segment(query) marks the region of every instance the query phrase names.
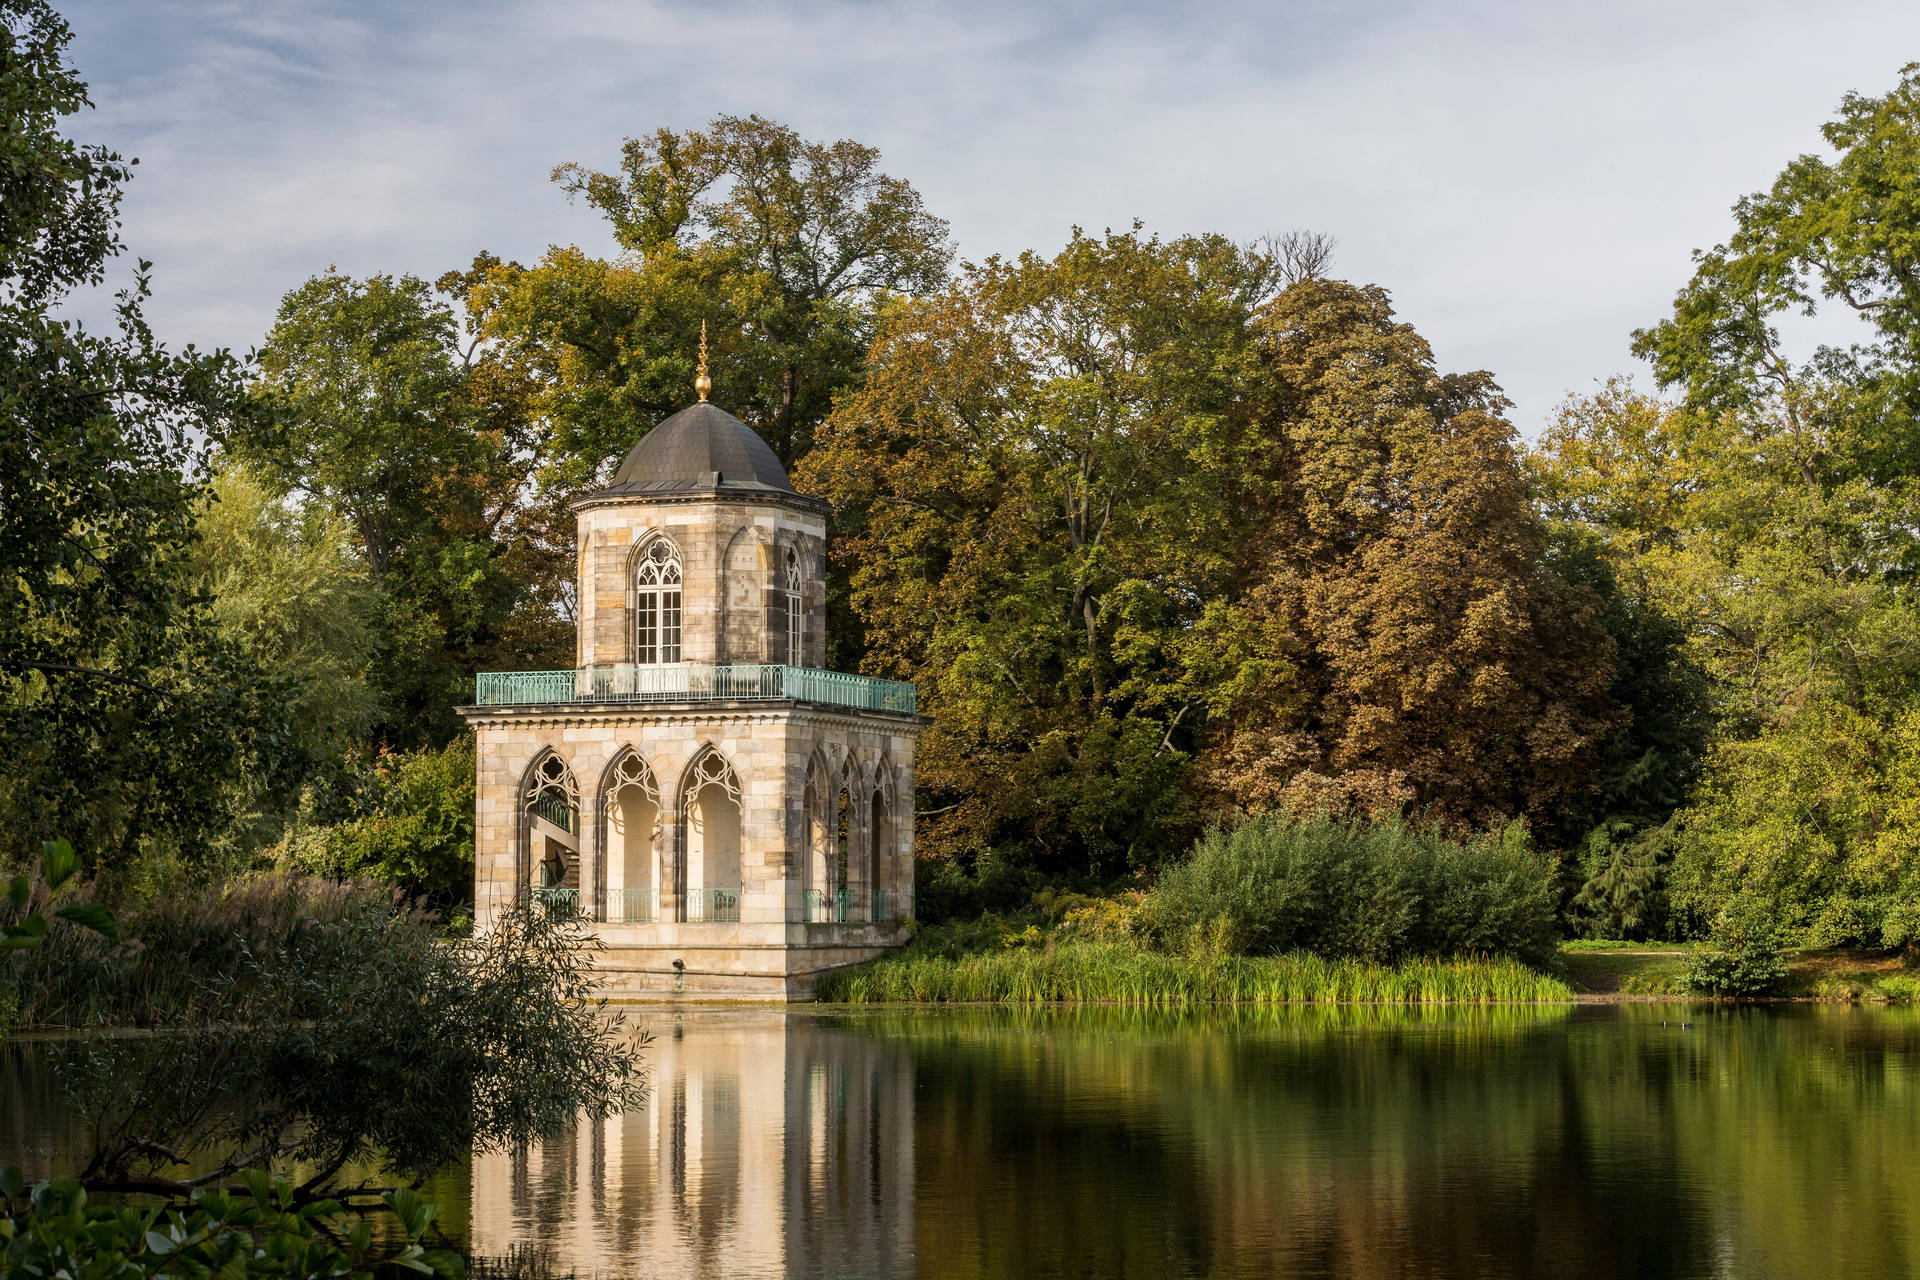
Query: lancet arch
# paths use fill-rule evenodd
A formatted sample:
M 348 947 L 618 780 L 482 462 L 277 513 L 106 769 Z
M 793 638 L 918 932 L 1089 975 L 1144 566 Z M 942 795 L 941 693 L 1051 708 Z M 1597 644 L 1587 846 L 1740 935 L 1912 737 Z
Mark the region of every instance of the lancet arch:
M 516 890 L 544 907 L 577 910 L 580 881 L 579 854 L 579 792 L 572 770 L 554 748 L 546 747 L 533 759 L 522 779 L 518 803 L 519 852 L 516 871 Z
M 681 854 L 678 876 L 685 886 L 683 919 L 696 922 L 726 922 L 739 920 L 742 879 L 742 788 L 731 762 L 710 742 L 695 754 L 683 772 L 676 804 L 678 843 Z
M 636 666 L 678 664 L 681 660 L 683 564 L 679 547 L 664 533 L 657 533 L 638 544 L 630 562 L 629 577 L 632 606 L 632 659 Z
M 600 839 L 596 843 L 600 851 L 601 873 L 597 881 L 606 889 L 602 917 L 609 922 L 648 923 L 659 919 L 663 863 L 660 834 L 661 798 L 655 776 L 642 755 L 633 746 L 626 746 L 616 755 L 602 775 Z

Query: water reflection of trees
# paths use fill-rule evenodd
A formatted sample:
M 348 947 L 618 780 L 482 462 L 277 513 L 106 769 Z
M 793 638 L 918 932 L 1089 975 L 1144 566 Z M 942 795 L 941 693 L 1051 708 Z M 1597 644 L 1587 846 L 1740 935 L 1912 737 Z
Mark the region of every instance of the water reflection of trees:
M 922 1276 L 1069 1274 L 1680 1276 L 1711 1273 L 1732 1257 L 1740 1274 L 1912 1274 L 1920 1201 L 1915 1184 L 1914 1023 L 1903 1015 L 1837 1010 L 1688 1012 L 1689 1030 L 1671 1007 L 1497 1014 L 1322 1014 L 1163 1026 L 1101 1014 L 867 1022 L 867 1033 L 914 1045 L 921 1170 L 919 1264 Z

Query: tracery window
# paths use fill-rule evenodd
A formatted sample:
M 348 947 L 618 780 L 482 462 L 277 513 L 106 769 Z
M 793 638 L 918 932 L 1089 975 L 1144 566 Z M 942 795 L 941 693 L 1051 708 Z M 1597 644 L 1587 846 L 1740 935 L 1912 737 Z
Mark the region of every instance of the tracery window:
M 681 634 L 682 567 L 676 550 L 666 538 L 657 538 L 642 551 L 635 572 L 634 608 L 635 626 L 634 661 L 641 665 L 671 664 L 680 662 Z
M 803 580 L 798 554 L 790 548 L 786 551 L 784 582 L 787 634 L 787 663 L 796 666 L 804 665 L 804 611 L 802 603 Z

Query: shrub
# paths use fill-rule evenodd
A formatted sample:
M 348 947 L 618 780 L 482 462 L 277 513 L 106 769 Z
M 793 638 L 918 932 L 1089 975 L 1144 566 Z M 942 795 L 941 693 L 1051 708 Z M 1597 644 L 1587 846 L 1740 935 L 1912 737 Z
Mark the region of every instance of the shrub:
M 1272 954 L 1301 949 L 1325 956 L 1388 962 L 1411 956 L 1505 954 L 1537 966 L 1549 962 L 1555 942 L 1553 869 L 1548 860 L 1532 849 L 1523 829 L 1516 824 L 1496 833 L 1455 840 L 1434 828 L 1397 820 L 1255 818 L 1229 831 L 1212 831 L 1198 842 L 1190 858 L 1165 872 L 1144 910 L 1162 945 L 1232 954 Z
M 70 1099 L 99 1139 L 81 1181 L 89 1188 L 185 1195 L 183 1166 L 229 1172 L 294 1160 L 310 1174 L 301 1195 L 318 1195 L 343 1168 L 375 1164 L 416 1179 L 470 1152 L 552 1134 L 585 1115 L 615 1114 L 637 1098 L 644 1081 L 634 1047 L 594 994 L 593 940 L 584 928 L 510 917 L 480 937 L 446 942 L 433 915 L 400 904 L 384 886 L 266 877 L 242 884 L 176 892 L 152 903 L 127 926 L 130 942 L 34 951 L 20 976 L 23 1002 L 104 1022 L 142 1013 L 166 1035 L 94 1035 L 56 1049 Z
M 230 1280 L 258 1277 L 336 1277 L 342 1280 L 370 1280 L 377 1270 L 458 1277 L 462 1270 L 459 1258 L 447 1250 L 427 1248 L 420 1242 L 437 1211 L 407 1188 L 386 1194 L 382 1200 L 398 1227 L 400 1239 L 378 1242 L 365 1218 L 351 1224 L 337 1221 L 345 1211 L 336 1203 L 322 1202 L 296 1208 L 291 1185 L 250 1171 L 243 1179 L 244 1194 L 213 1188 L 195 1190 L 183 1206 L 141 1206 L 93 1202 L 74 1178 L 27 1185 L 18 1168 L 0 1169 L 0 1192 L 6 1208 L 0 1215 L 0 1274 L 11 1276 L 60 1276 L 78 1280 L 139 1280 L 144 1277 L 218 1276 Z
M 1693 950 L 1684 980 L 1691 990 L 1726 996 L 1760 996 L 1776 991 L 1787 976 L 1789 964 L 1780 951 L 1781 937 L 1779 927 L 1766 905 L 1756 897 L 1740 896 L 1729 901 L 1716 915 L 1710 937 Z
M 360 780 L 350 801 L 355 815 L 336 824 L 302 831 L 289 842 L 294 861 L 307 871 L 337 878 L 364 876 L 399 884 L 409 895 L 424 895 L 445 908 L 472 898 L 475 839 L 475 747 L 472 735 L 462 735 L 441 751 L 427 750 L 383 754 Z

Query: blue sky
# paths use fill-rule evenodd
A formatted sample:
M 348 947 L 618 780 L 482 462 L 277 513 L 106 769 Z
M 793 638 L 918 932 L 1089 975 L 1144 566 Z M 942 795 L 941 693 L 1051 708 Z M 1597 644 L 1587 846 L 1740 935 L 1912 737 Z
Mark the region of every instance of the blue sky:
M 1765 185 L 1793 155 L 1822 147 L 1818 129 L 1848 90 L 1880 94 L 1920 52 L 1920 4 L 1861 2 L 1468 3 L 1139 5 L 964 3 L 352 3 L 345 0 L 85 0 L 65 6 L 97 108 L 72 127 L 142 160 L 126 208 L 129 247 L 157 264 L 150 318 L 169 341 L 245 349 L 260 341 L 282 293 L 325 267 L 435 275 L 484 249 L 529 261 L 557 242 L 611 251 L 603 225 L 547 181 L 563 160 L 610 168 L 624 136 L 757 110 L 814 137 L 852 137 L 882 148 L 886 169 L 915 183 L 968 257 L 1058 247 L 1072 225 L 1255 235 L 1302 227 L 1337 237 L 1336 274 L 1387 287 L 1448 369 L 1489 368 L 1516 402 L 1515 425 L 1534 435 L 1562 395 L 1634 366 L 1627 334 L 1659 317 L 1689 270 L 1688 253 L 1725 237 L 1733 200 Z

